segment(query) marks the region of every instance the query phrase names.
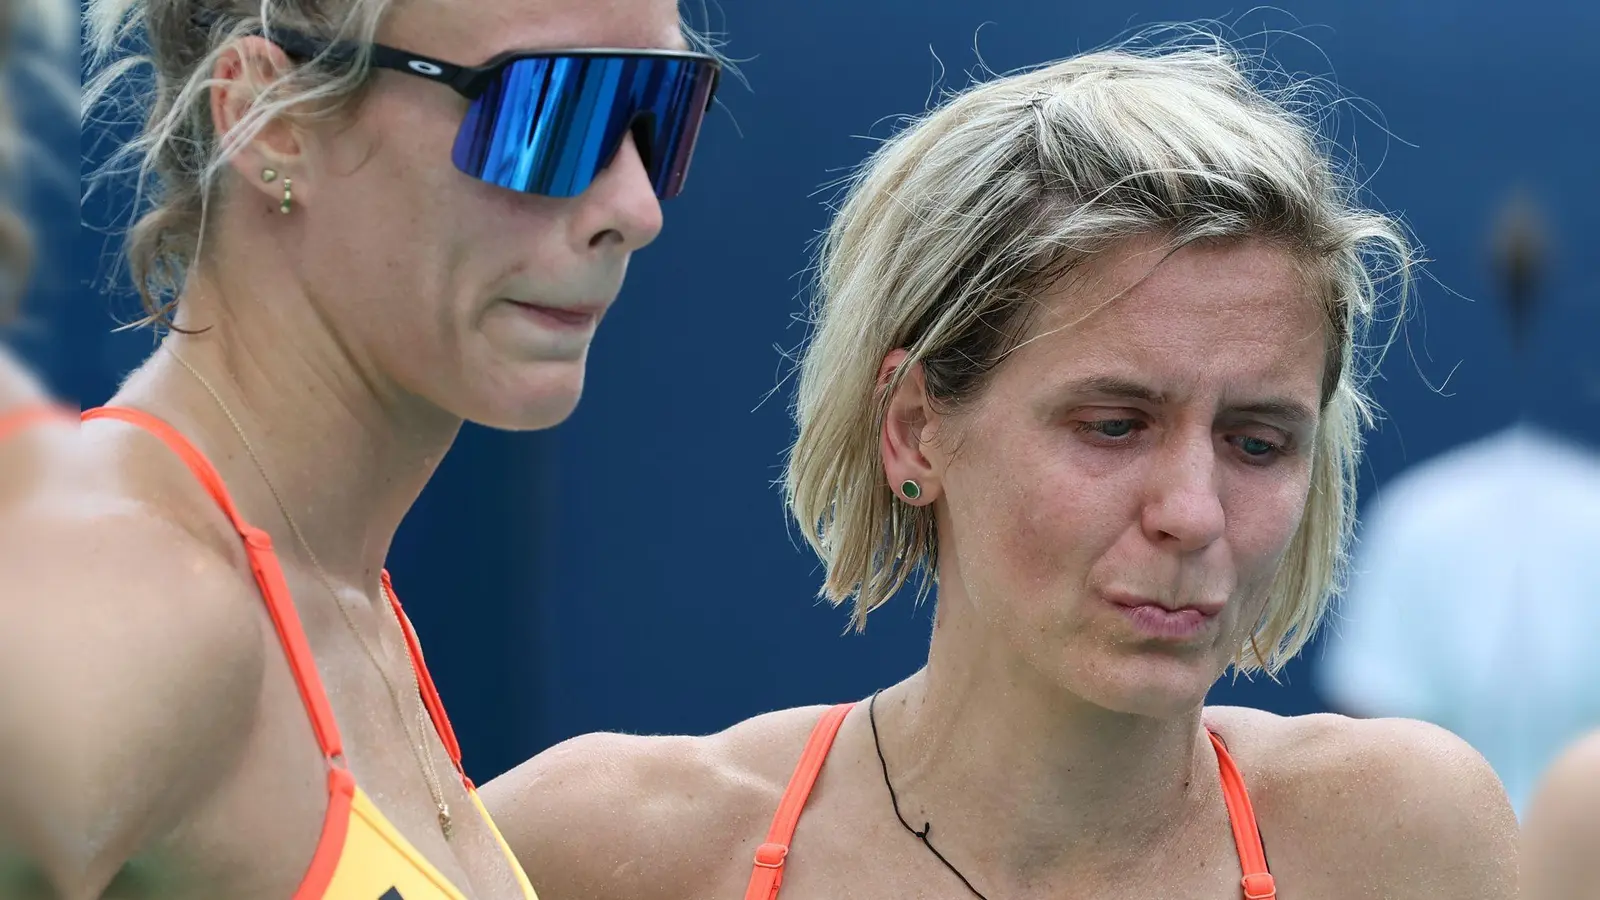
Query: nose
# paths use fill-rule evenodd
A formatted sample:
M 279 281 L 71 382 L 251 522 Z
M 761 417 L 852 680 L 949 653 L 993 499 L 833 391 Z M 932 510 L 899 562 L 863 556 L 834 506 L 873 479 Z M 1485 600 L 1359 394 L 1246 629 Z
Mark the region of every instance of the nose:
M 579 252 L 590 252 L 607 247 L 626 252 L 637 250 L 651 243 L 661 232 L 664 215 L 634 138 L 631 134 L 626 136 L 610 164 L 595 179 L 581 197 L 580 213 L 573 220 L 573 238 Z
M 1147 494 L 1141 516 L 1141 524 L 1148 539 L 1159 545 L 1173 547 L 1182 553 L 1191 553 L 1206 548 L 1223 537 L 1226 522 L 1220 491 L 1217 456 L 1209 435 L 1202 437 L 1171 437 L 1171 445 L 1161 448 L 1149 476 Z

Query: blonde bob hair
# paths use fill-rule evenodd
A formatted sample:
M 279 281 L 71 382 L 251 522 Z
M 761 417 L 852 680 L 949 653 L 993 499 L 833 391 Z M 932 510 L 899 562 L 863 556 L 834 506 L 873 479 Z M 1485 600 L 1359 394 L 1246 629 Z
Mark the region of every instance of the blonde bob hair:
M 1403 305 L 1418 258 L 1399 222 L 1357 204 L 1358 187 L 1319 132 L 1318 107 L 1306 82 L 1273 86 L 1241 53 L 1211 35 L 1195 31 L 1179 41 L 1094 52 L 972 86 L 915 120 L 875 151 L 853 177 L 820 247 L 809 340 L 800 357 L 794 416 L 799 430 L 786 462 L 787 505 L 826 566 L 821 595 L 835 605 L 852 601 L 855 629 L 921 570 L 920 600 L 937 574 L 937 537 L 932 509 L 899 504 L 887 483 L 878 445 L 889 398 L 909 371 L 920 365 L 932 401 L 953 409 L 972 400 L 1025 332 L 1033 297 L 1088 260 L 1130 238 L 1158 236 L 1173 250 L 1195 241 L 1265 238 L 1295 254 L 1327 319 L 1329 348 L 1308 503 L 1259 621 L 1232 661 L 1237 672 L 1276 672 L 1306 645 L 1344 579 L 1355 516 L 1354 494 L 1363 428 L 1372 426 L 1375 409 L 1364 387 L 1383 351 L 1364 342 L 1390 284 Z M 883 385 L 878 374 L 886 355 L 899 347 L 909 353 Z

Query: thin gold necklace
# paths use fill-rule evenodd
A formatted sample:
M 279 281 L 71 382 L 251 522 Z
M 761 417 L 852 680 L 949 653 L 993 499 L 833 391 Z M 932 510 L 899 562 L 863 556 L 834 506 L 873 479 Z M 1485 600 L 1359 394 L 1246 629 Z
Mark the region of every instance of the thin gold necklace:
M 412 677 L 413 692 L 416 702 L 418 737 L 412 737 L 398 691 L 388 677 L 376 654 L 355 624 L 333 584 L 275 486 L 238 420 L 209 381 L 175 351 L 171 351 L 173 356 L 207 391 L 228 419 L 294 535 L 310 561 L 319 579 L 332 598 L 345 623 L 377 671 L 388 692 L 428 783 L 429 791 L 437 809 L 438 821 L 446 840 L 452 836 L 452 819 L 449 807 L 445 800 L 432 758 L 425 745 L 428 721 L 415 662 L 407 651 L 408 667 Z M 390 601 L 387 587 L 379 585 L 386 602 Z M 403 634 L 405 629 L 396 611 L 395 619 Z

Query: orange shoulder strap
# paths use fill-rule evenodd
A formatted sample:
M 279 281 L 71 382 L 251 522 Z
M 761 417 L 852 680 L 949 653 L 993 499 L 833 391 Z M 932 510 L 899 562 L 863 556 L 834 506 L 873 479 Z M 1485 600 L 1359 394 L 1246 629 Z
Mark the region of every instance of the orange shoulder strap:
M 781 885 L 783 869 L 800 816 L 838 731 L 853 703 L 832 707 L 816 725 L 805 747 L 800 761 L 782 798 L 765 842 L 756 851 L 752 877 L 744 900 L 776 900 Z M 1256 818 L 1240 773 L 1220 737 L 1207 730 L 1218 757 L 1224 796 L 1243 872 L 1241 882 L 1246 900 L 1277 900 L 1274 879 L 1269 872 Z
M 86 422 L 101 419 L 117 420 L 145 430 L 166 444 L 187 466 L 229 519 L 242 539 L 252 571 L 264 598 L 292 670 L 322 752 L 331 762 L 343 756 L 341 738 L 312 654 L 269 535 L 264 531 L 249 524 L 240 514 L 216 469 L 192 443 L 169 424 L 146 412 L 122 407 L 105 407 L 84 411 L 81 419 Z
M 854 704 L 842 704 L 833 707 L 824 714 L 812 732 L 790 781 L 782 797 L 765 842 L 757 848 L 752 876 L 746 895 L 746 900 L 776 900 L 781 883 L 783 867 L 804 806 L 810 795 L 839 729 Z
M 1208 733 L 1217 755 L 1224 797 L 1243 874 L 1242 883 L 1245 900 L 1276 900 L 1275 882 L 1268 868 L 1258 824 L 1240 772 L 1222 740 L 1208 729 Z
M 40 423 L 57 421 L 69 421 L 77 417 L 78 413 L 68 408 L 47 404 L 29 404 L 9 411 L 0 415 L 0 441 Z
M 393 588 L 389 573 L 385 570 L 382 574 L 383 586 L 396 616 L 402 626 L 424 704 L 435 726 L 437 732 L 459 774 L 470 791 L 474 788 L 463 771 L 461 750 L 440 698 L 426 666 L 419 641 L 412 625 L 403 610 Z

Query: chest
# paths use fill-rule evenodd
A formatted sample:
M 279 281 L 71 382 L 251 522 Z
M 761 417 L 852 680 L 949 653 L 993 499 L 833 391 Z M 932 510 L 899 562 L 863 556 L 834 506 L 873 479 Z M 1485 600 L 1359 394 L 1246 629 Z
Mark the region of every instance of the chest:
M 831 816 L 824 810 L 809 810 L 802 819 L 784 865 L 778 900 L 831 900 L 835 898 L 926 898 L 930 900 L 1011 900 L 1015 898 L 1069 900 L 1112 898 L 1119 900 L 1242 900 L 1241 873 L 1225 814 L 1203 823 L 1182 838 L 1162 847 L 1096 847 L 1097 865 L 1074 870 L 1070 866 L 1030 878 L 973 852 L 955 832 L 941 834 L 936 826 L 928 836 L 937 854 L 895 820 L 885 798 L 881 816 L 852 803 L 853 814 Z M 744 898 L 752 875 L 754 853 L 761 840 L 757 834 L 713 878 L 685 893 L 683 898 Z M 1332 893 L 1311 896 L 1338 897 Z
M 255 735 L 239 765 L 166 840 L 163 854 L 184 877 L 165 897 L 291 898 L 310 869 L 329 821 L 329 775 L 292 669 L 267 620 L 262 638 L 270 643 Z M 404 859 L 405 853 L 419 856 L 458 890 L 474 900 L 524 900 L 510 860 L 472 800 L 426 716 L 419 722 L 415 704 L 396 704 L 369 660 L 359 651 L 315 648 L 314 661 L 340 733 L 348 768 L 384 828 L 391 828 L 406 847 L 396 858 L 392 846 L 376 859 L 399 858 L 394 879 L 397 884 L 421 878 Z M 433 783 L 452 814 L 451 838 L 446 839 L 439 825 Z M 364 840 L 392 844 L 363 827 Z M 401 700 L 408 700 L 412 685 L 404 683 Z M 346 837 L 347 852 L 354 854 L 353 837 Z M 431 761 L 435 778 L 428 775 L 423 761 Z M 335 890 L 329 900 L 348 900 Z

